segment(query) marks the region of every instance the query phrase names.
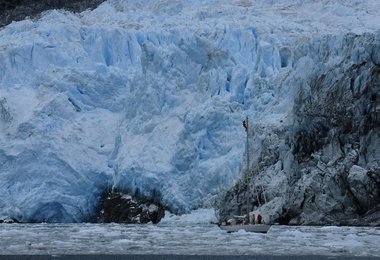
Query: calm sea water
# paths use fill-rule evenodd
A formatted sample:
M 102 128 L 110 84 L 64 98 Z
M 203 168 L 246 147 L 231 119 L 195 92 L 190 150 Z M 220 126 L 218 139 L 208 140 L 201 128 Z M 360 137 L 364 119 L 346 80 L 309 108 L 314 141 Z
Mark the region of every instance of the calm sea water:
M 215 225 L 184 225 L 172 224 L 150 225 L 93 224 L 0 224 L 0 251 L 2 255 L 15 254 L 55 255 L 74 254 L 144 254 L 215 255 L 320 255 L 343 256 L 380 256 L 380 228 L 358 227 L 311 227 L 273 226 L 267 234 L 250 233 L 242 231 L 230 233 L 221 230 Z

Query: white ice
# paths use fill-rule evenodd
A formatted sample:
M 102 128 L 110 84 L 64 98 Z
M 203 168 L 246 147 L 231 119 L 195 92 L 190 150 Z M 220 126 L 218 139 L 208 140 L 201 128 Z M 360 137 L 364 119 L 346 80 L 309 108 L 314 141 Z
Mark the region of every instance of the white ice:
M 272 226 L 267 234 L 252 233 L 243 231 L 228 233 L 215 225 L 205 224 L 190 224 L 187 220 L 183 222 L 168 223 L 156 225 L 87 224 L 0 224 L 0 251 L 2 255 L 32 255 L 36 254 L 40 255 L 91 254 L 134 254 L 143 255 L 147 254 L 194 255 L 305 255 L 344 256 L 380 257 L 378 246 L 380 242 L 380 229 L 365 227 L 322 227 Z
M 376 0 L 304 1 L 298 0 L 276 1 L 253 0 L 227 1 L 170 1 L 113 1 L 109 0 L 94 10 L 76 14 L 55 10 L 46 12 L 39 20 L 27 20 L 13 23 L 0 29 L 0 216 L 10 216 L 23 221 L 74 222 L 82 221 L 92 213 L 100 194 L 105 187 L 111 186 L 146 195 L 161 194 L 163 202 L 178 212 L 187 212 L 202 205 L 219 193 L 232 186 L 239 176 L 244 150 L 244 133 L 240 122 L 248 115 L 257 126 L 268 127 L 291 122 L 290 112 L 296 85 L 316 63 L 307 48 L 295 56 L 291 51 L 309 41 L 316 47 L 323 35 L 342 35 L 349 32 L 360 34 L 380 30 L 380 2 Z M 324 46 L 339 53 L 341 37 L 332 38 Z

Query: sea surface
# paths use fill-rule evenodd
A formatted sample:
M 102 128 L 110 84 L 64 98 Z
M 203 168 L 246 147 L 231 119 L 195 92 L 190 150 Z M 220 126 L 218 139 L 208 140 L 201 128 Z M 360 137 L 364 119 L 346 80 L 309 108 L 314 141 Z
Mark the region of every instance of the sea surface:
M 282 256 L 293 255 L 297 256 L 308 255 L 335 256 L 371 256 L 380 257 L 380 228 L 364 227 L 340 227 L 330 226 L 326 227 L 294 226 L 272 226 L 267 234 L 250 233 L 243 231 L 228 233 L 211 224 L 193 225 L 163 224 L 132 225 L 114 224 L 0 224 L 0 255 L 127 255 L 261 255 Z

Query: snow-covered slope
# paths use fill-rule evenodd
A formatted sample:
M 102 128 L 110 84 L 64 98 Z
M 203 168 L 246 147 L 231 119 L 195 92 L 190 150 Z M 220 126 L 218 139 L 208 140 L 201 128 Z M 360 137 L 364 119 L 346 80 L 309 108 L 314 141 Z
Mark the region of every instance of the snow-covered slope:
M 217 194 L 231 187 L 239 177 L 244 153 L 245 134 L 240 123 L 248 115 L 257 128 L 292 124 L 294 99 L 300 83 L 309 78 L 300 67 L 320 66 L 321 62 L 315 58 L 313 50 L 298 46 L 319 46 L 323 49 L 337 50 L 343 44 L 338 36 L 327 42 L 319 40 L 323 35 L 372 32 L 380 29 L 380 4 L 377 0 L 359 1 L 248 1 L 137 1 L 107 1 L 94 10 L 77 15 L 61 11 L 49 11 L 38 21 L 27 20 L 11 24 L 0 31 L 0 191 L 0 215 L 7 215 L 23 221 L 80 221 L 91 215 L 103 189 L 109 186 L 148 196 L 161 196 L 163 202 L 176 211 L 184 212 L 201 205 Z M 255 142 L 252 149 L 259 149 L 260 142 Z

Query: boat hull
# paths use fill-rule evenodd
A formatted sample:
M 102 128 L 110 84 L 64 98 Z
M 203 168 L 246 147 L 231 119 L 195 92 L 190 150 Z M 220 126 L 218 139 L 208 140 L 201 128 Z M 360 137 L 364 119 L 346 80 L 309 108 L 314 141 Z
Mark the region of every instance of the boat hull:
M 271 226 L 272 225 L 259 224 L 255 224 L 257 225 L 221 225 L 220 228 L 229 232 L 236 232 L 240 230 L 244 230 L 247 232 L 266 233 L 267 233 Z

